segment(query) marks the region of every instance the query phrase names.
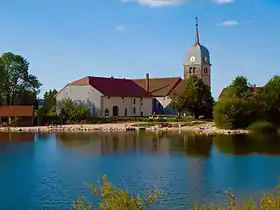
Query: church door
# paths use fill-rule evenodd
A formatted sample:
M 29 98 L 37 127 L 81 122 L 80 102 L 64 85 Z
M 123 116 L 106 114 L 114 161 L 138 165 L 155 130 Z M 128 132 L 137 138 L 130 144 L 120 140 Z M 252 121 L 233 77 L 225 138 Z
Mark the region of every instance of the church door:
M 113 106 L 113 116 L 118 116 L 118 106 Z

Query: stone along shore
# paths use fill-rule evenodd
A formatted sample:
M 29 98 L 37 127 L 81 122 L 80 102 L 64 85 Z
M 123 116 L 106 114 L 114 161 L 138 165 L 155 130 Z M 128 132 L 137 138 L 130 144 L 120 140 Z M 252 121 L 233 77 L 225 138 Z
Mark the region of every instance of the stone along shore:
M 147 123 L 140 123 L 134 122 L 136 123 L 125 123 L 103 124 L 91 124 L 79 125 L 45 126 L 23 127 L 0 127 L 0 132 L 50 132 L 48 133 L 57 132 L 102 132 L 125 131 L 129 131 L 127 130 L 133 131 L 144 130 L 148 132 L 167 131 L 179 131 L 194 132 L 198 134 L 208 134 L 206 135 L 215 134 L 225 134 L 229 135 L 240 134 L 246 134 L 249 132 L 246 130 L 229 130 L 219 129 L 215 126 L 213 122 L 206 122 L 198 124 L 191 125 L 187 125 L 184 123 L 163 123 L 156 125 L 145 127 L 139 126 L 135 126 L 143 124 L 147 125 Z

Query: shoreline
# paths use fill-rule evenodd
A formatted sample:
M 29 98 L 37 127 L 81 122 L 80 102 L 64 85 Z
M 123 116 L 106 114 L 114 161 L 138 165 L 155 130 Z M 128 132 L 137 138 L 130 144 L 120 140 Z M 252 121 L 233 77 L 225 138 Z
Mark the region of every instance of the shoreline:
M 247 134 L 250 132 L 246 130 L 230 130 L 220 129 L 215 126 L 213 122 L 203 122 L 199 124 L 195 125 L 187 125 L 183 122 L 169 123 L 164 123 L 143 128 L 134 125 L 147 124 L 142 122 L 128 122 L 126 123 L 119 123 L 97 124 L 89 124 L 69 125 L 47 126 L 43 126 L 21 127 L 0 127 L 0 132 L 34 132 L 47 133 L 70 132 L 105 132 L 128 131 L 138 131 L 143 129 L 148 132 L 169 131 L 175 131 L 192 132 L 198 134 L 214 135 L 215 134 L 234 135 L 243 134 Z M 161 124 L 168 124 L 168 127 L 162 127 Z

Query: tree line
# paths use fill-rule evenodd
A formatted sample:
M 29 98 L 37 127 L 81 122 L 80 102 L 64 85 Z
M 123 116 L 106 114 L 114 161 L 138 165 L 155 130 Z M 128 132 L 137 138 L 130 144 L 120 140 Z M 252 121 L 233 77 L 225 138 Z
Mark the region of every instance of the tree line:
M 236 77 L 230 85 L 225 88 L 217 101 L 214 101 L 209 86 L 205 85 L 201 79 L 195 76 L 192 76 L 185 82 L 183 91 L 178 94 L 172 93 L 170 107 L 174 108 L 180 112 L 187 112 L 192 114 L 195 119 L 202 117 L 213 120 L 218 127 L 228 129 L 246 128 L 256 122 L 260 121 L 277 126 L 280 124 L 280 76 L 275 76 L 269 80 L 267 84 L 260 88 L 256 88 L 250 83 L 246 77 L 240 76 Z M 0 58 L 0 105 L 32 105 L 36 106 L 37 100 L 37 96 L 40 92 L 41 84 L 37 77 L 29 72 L 29 63 L 25 57 L 8 52 L 3 54 Z M 56 116 L 56 97 L 57 91 L 54 89 L 44 93 L 44 103 L 38 109 L 38 115 L 43 116 Z M 61 113 L 63 119 L 70 118 L 80 119 L 85 117 L 89 112 L 82 106 L 75 107 L 68 100 L 63 104 Z
M 280 76 L 275 76 L 269 80 L 267 84 L 262 87 L 255 87 L 251 84 L 249 82 L 247 78 L 243 76 L 236 77 L 230 85 L 225 88 L 220 95 L 219 99 L 216 102 L 211 95 L 210 88 L 204 84 L 202 80 L 195 76 L 191 76 L 185 83 L 183 91 L 179 94 L 173 94 L 170 106 L 177 109 L 179 112 L 186 111 L 190 113 L 197 119 L 201 116 L 207 118 L 213 118 L 213 120 L 218 127 L 225 129 L 243 129 L 255 123 L 262 122 L 267 125 L 272 125 L 276 128 L 280 123 Z

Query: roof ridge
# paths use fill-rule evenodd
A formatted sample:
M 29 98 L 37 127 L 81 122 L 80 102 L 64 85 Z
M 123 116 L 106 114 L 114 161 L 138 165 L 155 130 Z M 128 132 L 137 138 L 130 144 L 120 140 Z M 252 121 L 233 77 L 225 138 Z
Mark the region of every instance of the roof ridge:
M 151 78 L 151 77 L 148 79 L 183 79 L 180 77 L 159 77 Z M 147 78 L 137 78 L 135 79 L 131 79 L 134 80 L 142 80 Z

